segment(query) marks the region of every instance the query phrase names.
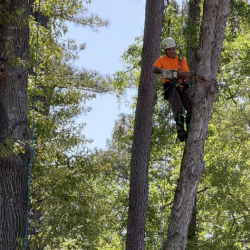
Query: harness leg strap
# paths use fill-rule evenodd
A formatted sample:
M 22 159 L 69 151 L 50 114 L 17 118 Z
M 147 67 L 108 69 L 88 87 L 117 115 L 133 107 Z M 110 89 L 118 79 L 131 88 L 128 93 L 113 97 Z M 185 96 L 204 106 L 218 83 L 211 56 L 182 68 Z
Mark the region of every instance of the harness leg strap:
M 186 118 L 186 124 L 187 130 L 189 130 L 191 118 L 192 114 L 191 113 L 187 113 Z
M 181 142 L 185 141 L 185 140 L 187 137 L 187 133 L 184 128 L 184 124 L 185 118 L 183 113 L 178 113 L 175 119 L 177 127 L 177 136 Z

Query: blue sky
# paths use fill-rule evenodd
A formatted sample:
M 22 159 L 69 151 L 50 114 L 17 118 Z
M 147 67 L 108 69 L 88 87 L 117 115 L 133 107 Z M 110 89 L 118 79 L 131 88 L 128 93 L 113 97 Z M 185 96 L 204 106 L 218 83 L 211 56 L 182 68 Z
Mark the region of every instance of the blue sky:
M 78 27 L 71 25 L 67 36 L 77 41 L 77 43 L 86 43 L 86 49 L 80 53 L 80 58 L 75 64 L 76 66 L 98 71 L 104 75 L 111 75 L 117 71 L 122 69 L 122 63 L 120 58 L 129 45 L 134 42 L 135 37 L 143 35 L 145 11 L 145 0 L 92 0 L 92 2 L 88 7 L 90 13 L 93 13 L 98 15 L 104 19 L 108 19 L 110 23 L 107 28 L 100 28 L 98 33 L 91 30 L 92 29 Z M 131 112 L 128 106 L 122 103 L 119 104 L 114 95 L 108 94 L 104 94 L 102 95 L 98 95 L 97 98 L 87 103 L 92 109 L 86 116 L 82 115 L 79 119 L 87 124 L 83 132 L 87 138 L 92 138 L 93 142 L 90 147 L 105 148 L 107 138 L 111 137 L 114 121 L 118 119 L 120 113 L 127 113 Z M 131 99 L 133 93 L 127 93 L 127 99 Z
M 89 28 L 82 29 L 84 28 L 74 26 L 70 26 L 70 31 L 69 36 L 81 43 L 86 43 L 86 49 L 80 55 L 80 59 L 77 65 L 82 66 L 86 68 L 98 70 L 101 74 L 112 74 L 116 71 L 122 68 L 120 57 L 129 45 L 133 43 L 135 37 L 143 35 L 144 22 L 145 0 L 92 0 L 91 4 L 88 6 L 89 12 L 99 15 L 101 18 L 110 20 L 110 25 L 106 28 L 100 28 L 98 32 L 94 32 Z

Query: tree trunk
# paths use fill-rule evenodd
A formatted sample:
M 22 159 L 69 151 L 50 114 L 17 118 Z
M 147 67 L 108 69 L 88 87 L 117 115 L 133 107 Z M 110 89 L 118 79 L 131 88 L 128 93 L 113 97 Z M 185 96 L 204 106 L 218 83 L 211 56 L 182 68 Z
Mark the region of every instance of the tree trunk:
M 134 136 L 132 150 L 130 182 L 129 205 L 127 228 L 126 250 L 140 250 L 144 249 L 144 244 L 145 224 L 148 195 L 148 166 L 150 151 L 150 141 L 152 126 L 152 118 L 154 107 L 154 103 L 156 87 L 156 75 L 152 73 L 152 66 L 156 59 L 156 58 L 160 56 L 160 36 L 162 28 L 162 18 L 164 7 L 164 0 L 147 0 L 146 3 L 144 38 L 142 54 L 142 58 L 141 73 L 136 110 L 134 130 Z
M 25 234 L 26 215 L 27 203 L 28 174 L 29 152 L 27 141 L 30 137 L 30 131 L 28 121 L 27 86 L 28 78 L 29 46 L 29 29 L 28 24 L 29 0 L 11 0 L 9 1 L 3 1 L 2 5 L 6 8 L 9 16 L 13 16 L 8 20 L 1 20 L 0 33 L 0 46 L 1 60 L 4 61 L 7 69 L 6 74 L 0 78 L 0 141 L 1 145 L 0 160 L 0 216 L 0 250 L 15 250 L 21 248 Z M 24 143 L 24 152 L 14 153 L 11 145 L 19 140 Z M 20 12 L 12 14 L 17 8 Z M 4 149 L 8 149 L 8 152 L 4 154 Z
M 201 10 L 200 8 L 201 0 L 190 0 L 188 4 L 188 15 L 187 26 L 185 30 L 185 35 L 187 46 L 187 60 L 190 72 L 190 81 L 189 79 L 190 90 L 193 91 L 194 85 L 194 81 L 193 83 L 194 78 L 195 60 L 195 56 L 198 45 L 198 37 L 200 24 L 200 20 Z M 197 199 L 195 199 L 193 210 L 188 232 L 188 239 L 192 239 L 195 238 L 197 222 L 196 224 L 197 216 L 197 212 L 196 205 Z
M 195 64 L 195 55 L 198 45 L 198 39 L 200 23 L 200 18 L 201 12 L 200 8 L 201 0 L 190 0 L 188 4 L 188 16 L 187 25 L 184 32 L 187 45 L 187 60 L 190 72 L 190 84 L 193 90 L 193 79 Z
M 192 240 L 195 236 L 196 235 L 197 219 L 197 200 L 196 197 L 194 203 L 193 208 L 191 220 L 189 225 L 188 234 L 188 239 Z
M 171 213 L 165 250 L 182 250 L 186 249 L 188 230 L 192 215 L 193 207 L 197 191 L 197 187 L 202 174 L 204 171 L 203 149 L 209 120 L 215 96 L 217 85 L 216 78 L 220 55 L 224 35 L 230 0 L 205 0 L 203 8 L 203 17 L 200 36 L 199 45 L 196 56 L 196 67 L 195 67 L 197 78 L 193 108 L 193 113 L 188 136 L 181 165 L 181 169 Z

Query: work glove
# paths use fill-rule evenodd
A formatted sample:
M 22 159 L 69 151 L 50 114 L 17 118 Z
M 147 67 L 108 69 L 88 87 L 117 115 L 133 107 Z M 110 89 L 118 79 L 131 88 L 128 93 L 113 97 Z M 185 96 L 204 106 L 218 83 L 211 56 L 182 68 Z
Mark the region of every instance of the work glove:
M 178 78 L 178 72 L 174 70 L 171 70 L 163 69 L 161 75 L 163 79 L 173 80 L 177 80 Z

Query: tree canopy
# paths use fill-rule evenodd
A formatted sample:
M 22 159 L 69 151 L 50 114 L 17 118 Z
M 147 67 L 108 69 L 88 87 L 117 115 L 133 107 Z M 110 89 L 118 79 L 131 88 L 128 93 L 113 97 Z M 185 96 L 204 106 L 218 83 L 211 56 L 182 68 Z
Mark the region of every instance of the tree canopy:
M 85 124 L 76 123 L 76 116 L 90 111 L 85 102 L 95 97 L 100 93 L 112 92 L 117 94 L 121 102 L 125 90 L 139 86 L 142 63 L 143 37 L 137 37 L 123 54 L 124 68 L 113 76 L 102 76 L 97 69 L 90 70 L 76 68 L 72 62 L 77 61 L 79 52 L 85 48 L 84 44 L 78 46 L 74 40 L 65 38 L 68 21 L 95 30 L 108 25 L 108 21 L 88 11 L 87 7 L 92 1 L 62 1 L 50 0 L 41 2 L 41 22 L 39 34 L 39 42 L 37 90 L 37 100 L 35 108 L 35 144 L 29 228 L 29 249 L 83 249 L 110 250 L 125 249 L 129 203 L 130 170 L 135 119 L 136 97 L 130 102 L 132 114 L 121 114 L 119 119 L 114 124 L 112 135 L 106 149 L 91 150 L 88 146 L 88 140 L 83 131 Z M 250 67 L 248 62 L 250 51 L 250 3 L 246 0 L 231 0 L 217 77 L 218 89 L 209 123 L 203 152 L 206 169 L 197 188 L 195 233 L 188 238 L 187 249 L 197 250 L 248 249 L 250 234 L 249 194 L 250 155 L 249 151 L 250 137 L 250 89 Z M 175 130 L 171 113 L 167 103 L 163 100 L 160 79 L 157 79 L 150 143 L 150 156 L 148 174 L 148 182 L 149 192 L 145 226 L 145 249 L 163 249 L 165 244 L 170 214 L 179 175 L 184 146 L 176 141 Z M 161 39 L 171 35 L 181 46 L 181 51 L 191 65 L 193 60 L 190 55 L 195 52 L 198 47 L 203 1 L 189 1 L 182 8 L 174 1 L 165 2 L 162 26 Z M 29 122 L 32 122 L 36 42 L 38 1 L 33 1 L 29 15 L 29 37 L 28 80 L 27 93 Z M 19 141 L 6 147 L 7 141 L 1 141 L 0 159 L 15 155 L 21 156 L 26 149 L 24 143 Z M 0 4 L 0 25 L 4 27 L 9 23 L 17 22 L 15 17 L 19 10 L 15 9 L 11 11 L 6 7 L 7 1 Z M 196 2 L 197 19 L 190 20 L 188 16 L 190 3 Z M 8 64 L 15 68 L 14 58 L 9 58 Z M 193 78 L 189 78 L 190 84 L 193 84 Z

